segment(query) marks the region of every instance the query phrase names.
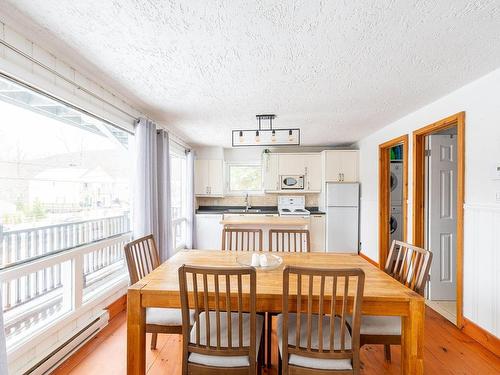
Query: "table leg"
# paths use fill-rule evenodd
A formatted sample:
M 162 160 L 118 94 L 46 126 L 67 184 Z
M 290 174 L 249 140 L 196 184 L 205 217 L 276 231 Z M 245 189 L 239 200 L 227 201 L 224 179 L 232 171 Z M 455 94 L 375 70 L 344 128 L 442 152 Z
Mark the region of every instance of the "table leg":
M 425 306 L 424 299 L 421 298 L 417 299 L 411 299 L 409 303 L 409 315 L 406 317 L 402 317 L 401 364 L 401 373 L 405 375 L 424 375 L 424 369 L 423 357 L 424 349 L 424 332 Z
M 129 289 L 127 299 L 127 375 L 144 375 L 146 366 L 145 351 L 145 309 L 141 307 L 141 296 L 140 289 Z

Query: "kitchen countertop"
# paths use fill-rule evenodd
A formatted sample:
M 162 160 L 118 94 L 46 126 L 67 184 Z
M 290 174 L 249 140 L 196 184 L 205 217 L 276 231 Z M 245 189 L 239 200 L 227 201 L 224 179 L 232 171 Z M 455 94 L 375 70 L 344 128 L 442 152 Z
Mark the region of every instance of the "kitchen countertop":
M 248 214 L 257 215 L 274 214 L 278 214 L 278 210 L 277 206 L 252 206 L 252 209 L 257 209 L 261 211 L 257 212 L 235 212 L 230 210 L 243 210 L 246 208 L 243 206 L 200 206 L 196 211 L 197 214 Z M 306 207 L 306 209 L 310 211 L 311 214 L 325 214 L 324 212 L 319 210 L 318 207 Z
M 285 226 L 305 226 L 309 225 L 309 219 L 302 217 L 293 217 L 289 216 L 283 217 L 272 217 L 261 215 L 246 215 L 244 216 L 239 216 L 227 218 L 220 221 L 221 224 L 226 225 L 262 225 Z

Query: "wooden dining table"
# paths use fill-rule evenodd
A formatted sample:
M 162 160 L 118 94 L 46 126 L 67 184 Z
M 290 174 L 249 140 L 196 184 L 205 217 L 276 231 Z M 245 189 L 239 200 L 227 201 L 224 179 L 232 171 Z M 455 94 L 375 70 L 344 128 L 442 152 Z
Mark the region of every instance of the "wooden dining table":
M 402 327 L 401 360 L 401 373 L 416 375 L 424 373 L 423 357 L 424 337 L 424 298 L 401 284 L 360 256 L 353 254 L 329 253 L 275 253 L 283 259 L 282 265 L 271 270 L 257 270 L 256 308 L 258 312 L 281 312 L 283 271 L 284 265 L 295 265 L 328 268 L 361 268 L 365 273 L 365 285 L 362 306 L 362 314 L 371 315 L 401 316 Z M 206 250 L 181 250 L 147 276 L 128 288 L 127 329 L 127 371 L 129 375 L 146 374 L 145 309 L 151 307 L 180 308 L 178 269 L 182 264 L 209 266 L 239 266 L 237 256 L 241 256 L 241 252 Z

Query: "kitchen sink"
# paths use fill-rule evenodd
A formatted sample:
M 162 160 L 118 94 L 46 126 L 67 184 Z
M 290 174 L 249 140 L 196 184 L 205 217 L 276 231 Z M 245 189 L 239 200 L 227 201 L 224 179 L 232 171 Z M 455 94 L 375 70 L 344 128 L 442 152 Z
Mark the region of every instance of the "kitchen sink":
M 243 209 L 227 209 L 227 212 L 230 213 L 260 213 L 261 211 L 261 209 L 247 209 L 249 210 Z
M 244 209 L 227 209 L 227 212 L 230 213 L 244 213 L 247 211 Z

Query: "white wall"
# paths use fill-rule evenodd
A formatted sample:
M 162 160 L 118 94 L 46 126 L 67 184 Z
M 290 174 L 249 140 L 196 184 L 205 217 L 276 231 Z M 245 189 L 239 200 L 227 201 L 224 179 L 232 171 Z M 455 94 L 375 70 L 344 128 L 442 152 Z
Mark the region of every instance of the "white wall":
M 500 333 L 500 247 L 500 200 L 495 197 L 500 193 L 500 180 L 494 178 L 494 170 L 500 163 L 500 69 L 491 73 L 408 115 L 390 124 L 359 142 L 360 154 L 361 204 L 361 232 L 362 252 L 371 258 L 378 261 L 378 148 L 379 144 L 404 134 L 410 134 L 409 154 L 408 217 L 408 238 L 411 242 L 412 194 L 412 131 L 461 111 L 466 111 L 465 210 L 464 220 L 465 230 L 464 259 L 464 316 L 498 337 Z

